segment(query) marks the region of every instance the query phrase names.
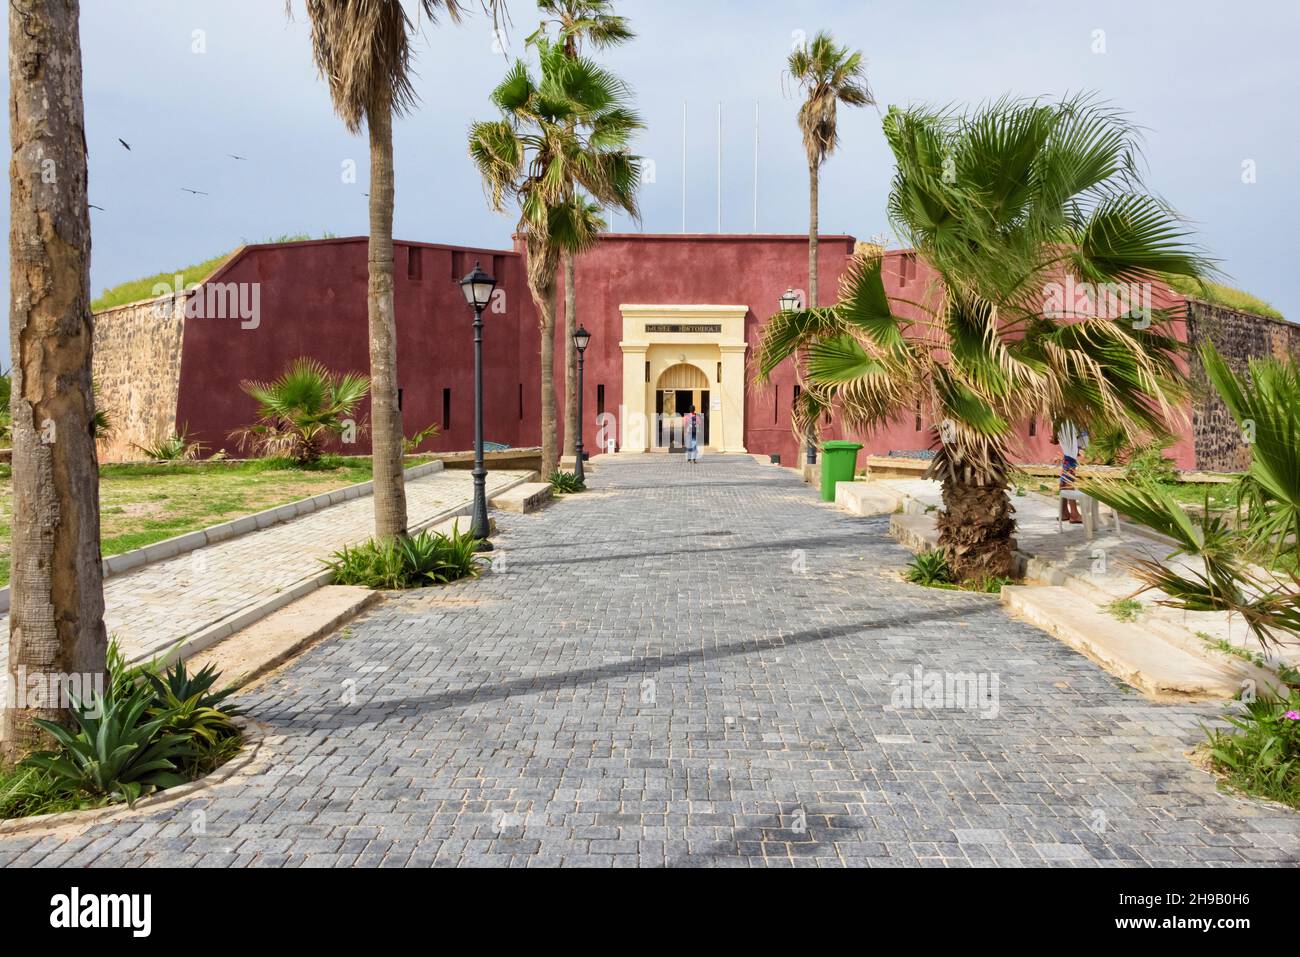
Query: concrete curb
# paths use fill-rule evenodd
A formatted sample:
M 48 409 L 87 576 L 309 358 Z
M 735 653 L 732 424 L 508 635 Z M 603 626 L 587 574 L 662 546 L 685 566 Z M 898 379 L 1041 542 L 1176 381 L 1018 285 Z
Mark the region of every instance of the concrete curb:
M 170 538 L 142 548 L 122 553 L 103 560 L 103 575 L 106 579 L 143 566 L 171 558 L 254 531 L 270 527 L 342 502 L 373 494 L 373 479 L 278 506 L 233 520 Z M 405 470 L 405 480 L 410 481 L 444 470 L 442 461 L 432 461 Z M 10 607 L 10 587 L 5 585 L 0 591 L 0 613 L 7 613 Z
M 330 583 L 332 574 L 327 568 L 308 574 L 266 600 L 234 612 L 195 633 L 167 646 L 151 648 L 133 657 L 128 664 L 138 664 L 157 659 L 164 664 L 189 657 L 250 626 L 304 596 Z M 471 514 L 473 505 L 472 500 L 435 514 L 409 526 L 409 532 L 417 533 L 453 518 Z M 495 494 L 499 494 L 526 482 L 532 477 L 531 473 L 502 486 Z
M 238 754 L 208 775 L 180 786 L 162 791 L 136 801 L 133 805 L 117 804 L 91 809 L 62 812 L 0 821 L 0 837 L 39 831 L 43 835 L 74 828 L 80 829 L 106 820 L 153 813 L 161 808 L 193 797 L 200 792 L 221 785 L 242 774 L 255 770 L 254 761 L 262 750 L 267 738 L 262 725 L 244 717 L 237 717 L 231 720 L 239 727 L 245 741 Z

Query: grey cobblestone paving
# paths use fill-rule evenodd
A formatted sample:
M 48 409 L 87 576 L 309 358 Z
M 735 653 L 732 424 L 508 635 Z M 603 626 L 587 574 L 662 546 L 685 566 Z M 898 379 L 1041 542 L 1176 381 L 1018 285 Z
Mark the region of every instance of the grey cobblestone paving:
M 151 563 L 105 580 L 105 624 L 129 658 L 163 653 L 182 639 L 257 605 L 322 569 L 320 563 L 342 547 L 362 541 L 373 534 L 373 498 L 366 495 L 169 559 Z M 468 470 L 444 470 L 406 482 L 409 516 L 412 526 L 473 500 L 472 477 Z M 490 472 L 488 494 L 528 473 L 520 471 Z M 0 670 L 7 668 L 9 623 L 7 614 L 0 614 Z
M 1300 828 L 1293 812 L 1224 795 L 1184 756 L 1218 707 L 1153 705 L 1053 638 L 1005 616 L 994 597 L 916 588 L 896 578 L 907 554 L 887 537 L 887 520 L 853 518 L 816 503 L 814 494 L 786 472 L 737 457 L 710 457 L 689 470 L 676 456 L 602 464 L 587 495 L 563 499 L 535 516 L 499 515 L 501 564 L 480 580 L 393 597 L 244 696 L 244 705 L 275 734 L 271 769 L 241 784 L 223 785 L 173 807 L 91 827 L 79 836 L 0 838 L 0 864 L 267 866 L 1095 866 L 1296 864 L 1300 859 Z M 896 689 L 919 668 L 919 680 L 965 672 L 997 679 L 996 696 L 908 708 Z

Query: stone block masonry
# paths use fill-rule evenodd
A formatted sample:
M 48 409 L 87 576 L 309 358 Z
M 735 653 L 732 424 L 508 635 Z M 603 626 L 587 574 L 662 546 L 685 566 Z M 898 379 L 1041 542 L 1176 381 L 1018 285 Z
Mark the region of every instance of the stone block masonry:
M 1210 383 L 1197 354 L 1203 343 L 1212 342 L 1230 367 L 1239 373 L 1247 370 L 1249 358 L 1270 356 L 1280 360 L 1300 358 L 1300 326 L 1285 320 L 1274 319 L 1196 300 L 1187 300 L 1187 337 L 1192 356 L 1190 362 L 1192 391 L 1191 414 L 1196 467 L 1216 471 L 1240 471 L 1249 467 L 1251 457 L 1237 424 Z

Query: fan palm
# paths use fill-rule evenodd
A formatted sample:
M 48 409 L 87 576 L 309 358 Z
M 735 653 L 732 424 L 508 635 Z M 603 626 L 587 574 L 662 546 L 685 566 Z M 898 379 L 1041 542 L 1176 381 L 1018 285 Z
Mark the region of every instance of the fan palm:
M 1165 489 L 1154 483 L 1084 482 L 1079 488 L 1135 520 L 1174 540 L 1177 548 L 1163 561 L 1138 560 L 1132 569 L 1146 590 L 1159 590 L 1158 603 L 1189 611 L 1217 611 L 1239 614 L 1262 645 L 1278 641 L 1282 635 L 1300 635 L 1300 457 L 1300 375 L 1294 362 L 1265 358 L 1250 360 L 1248 377 L 1232 371 L 1211 343 L 1201 347 L 1202 367 L 1240 428 L 1251 451 L 1251 466 L 1240 482 L 1240 505 L 1247 510 L 1245 526 L 1233 528 L 1207 506 L 1201 516 L 1189 514 Z M 1186 571 L 1171 567 L 1170 561 L 1180 555 L 1200 560 L 1202 571 Z M 1256 559 L 1266 566 L 1282 565 L 1287 571 L 1270 572 L 1251 562 Z
M 797 115 L 809 168 L 809 243 L 807 304 L 815 308 L 819 303 L 818 251 L 819 245 L 819 188 L 820 168 L 839 145 L 838 106 L 842 103 L 849 106 L 865 106 L 875 103 L 867 82 L 864 57 L 860 51 L 850 51 L 847 46 L 837 46 L 831 34 L 821 30 L 810 43 L 801 45 L 789 55 L 787 66 L 789 74 L 801 87 L 805 97 Z M 815 421 L 803 441 L 810 449 L 815 439 Z
M 1007 576 L 1013 568 L 1013 509 L 1006 494 L 1008 465 L 1014 449 L 1014 424 L 1028 418 L 1079 422 L 1157 434 L 1168 430 L 1185 387 L 1168 313 L 1105 315 L 1089 307 L 1044 308 L 1052 288 L 1068 275 L 1093 283 L 1148 283 L 1157 271 L 1198 278 L 1210 269 L 1172 209 L 1143 191 L 1137 165 L 1138 145 L 1132 128 L 1120 114 L 1083 96 L 1052 105 L 1003 99 L 967 115 L 922 109 L 890 110 L 883 125 L 897 164 L 889 201 L 892 225 L 934 269 L 938 280 L 910 301 L 893 301 L 885 294 L 879 249 L 860 252 L 842 280 L 841 300 L 836 306 L 782 312 L 767 325 L 757 362 L 760 381 L 801 348 L 808 347 L 807 387 L 795 411 L 798 429 L 836 403 L 851 425 L 871 429 L 904 412 L 928 411 L 936 426 L 937 453 L 926 475 L 941 479 L 945 509 L 939 519 L 940 545 L 959 580 Z
M 257 424 L 230 433 L 242 448 L 252 448 L 262 454 L 282 454 L 301 464 L 310 464 L 320 459 L 325 440 L 343 433 L 357 406 L 369 391 L 369 379 L 359 373 L 335 374 L 317 360 L 303 357 L 294 361 L 279 378 L 269 383 L 246 381 L 240 387 L 259 403 Z
M 604 49 L 626 42 L 635 36 L 626 18 L 613 13 L 613 5 L 607 0 L 539 0 L 538 7 L 545 16 L 539 28 L 526 42 L 532 46 L 545 37 L 550 26 L 556 27 L 559 42 L 568 58 L 575 59 L 580 56 L 585 41 L 597 49 Z M 569 252 L 563 256 L 565 309 L 565 386 L 563 455 L 573 456 L 580 424 L 577 419 L 577 354 L 573 339 L 577 326 L 575 254 Z
M 490 97 L 503 115 L 499 120 L 473 123 L 469 132 L 469 153 L 481 175 L 493 209 L 503 212 L 508 198 L 520 207 L 519 229 L 527 252 L 527 282 L 540 316 L 542 474 L 549 474 L 557 465 L 553 365 L 556 273 L 562 254 L 582 251 L 594 244 L 603 225 L 597 214 L 600 206 L 620 208 L 638 217 L 636 190 L 639 179 L 639 159 L 628 151 L 629 138 L 643 123 L 627 105 L 628 92 L 624 83 L 582 56 L 569 59 L 562 46 L 541 38 L 535 41 L 540 68 L 537 76 L 519 59 Z
M 306 0 L 315 63 L 322 77 L 326 79 L 335 110 L 349 131 L 356 134 L 364 123 L 369 135 L 370 159 L 368 319 L 372 386 L 372 448 L 376 534 L 381 537 L 405 535 L 407 516 L 403 471 L 403 432 L 397 395 L 396 342 L 393 296 L 393 255 L 392 232 L 394 192 L 392 140 L 392 118 L 407 113 L 417 99 L 411 80 L 411 34 L 415 26 L 400 0 Z M 456 22 L 464 11 L 460 0 L 417 0 L 416 9 L 432 21 L 442 12 Z M 495 17 L 499 0 L 483 0 Z

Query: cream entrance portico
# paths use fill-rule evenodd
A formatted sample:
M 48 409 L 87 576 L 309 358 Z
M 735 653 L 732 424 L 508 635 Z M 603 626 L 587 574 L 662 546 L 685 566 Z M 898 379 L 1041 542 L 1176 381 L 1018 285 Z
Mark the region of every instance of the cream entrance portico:
M 659 379 L 674 366 L 689 365 L 703 374 L 708 385 L 709 408 L 700 410 L 709 416 L 708 447 L 721 452 L 744 453 L 745 339 L 745 319 L 749 307 L 742 305 L 621 305 L 623 369 L 623 404 L 620 410 L 621 452 L 644 452 L 656 447 L 656 391 L 663 388 Z M 675 379 L 681 372 L 668 376 Z

